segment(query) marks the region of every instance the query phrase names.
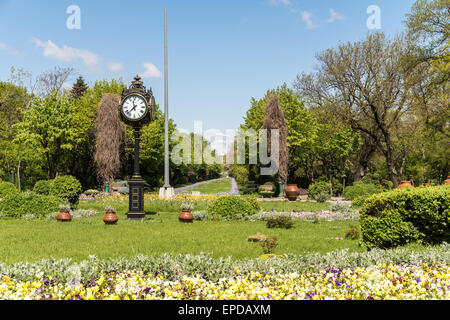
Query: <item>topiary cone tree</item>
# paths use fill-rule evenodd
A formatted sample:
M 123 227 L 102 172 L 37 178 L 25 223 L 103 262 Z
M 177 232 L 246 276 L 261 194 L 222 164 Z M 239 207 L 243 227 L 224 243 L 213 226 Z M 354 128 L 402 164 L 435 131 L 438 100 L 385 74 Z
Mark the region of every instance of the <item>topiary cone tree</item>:
M 271 141 L 271 130 L 275 129 L 279 129 L 279 157 L 271 160 L 275 162 L 278 168 L 278 180 L 283 186 L 287 185 L 288 175 L 288 161 L 287 134 L 287 125 L 285 117 L 283 112 L 280 106 L 279 98 L 277 94 L 273 94 L 268 97 L 266 108 L 264 123 L 264 128 L 267 129 L 268 135 L 268 153 L 271 154 L 271 148 L 272 150 Z
M 94 157 L 94 161 L 96 166 L 98 178 L 105 184 L 106 180 L 111 185 L 115 176 L 119 173 L 120 167 L 120 145 L 124 130 L 120 121 L 119 116 L 118 107 L 120 103 L 120 96 L 113 94 L 104 94 L 99 104 L 98 112 L 96 122 L 96 147 Z

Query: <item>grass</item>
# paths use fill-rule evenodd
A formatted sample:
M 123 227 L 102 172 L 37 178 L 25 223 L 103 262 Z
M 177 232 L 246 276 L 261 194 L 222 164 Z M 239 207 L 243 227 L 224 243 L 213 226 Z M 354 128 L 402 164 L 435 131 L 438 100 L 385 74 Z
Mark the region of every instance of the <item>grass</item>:
M 226 257 L 231 256 L 235 259 L 259 257 L 263 253 L 260 244 L 248 242 L 246 238 L 259 232 L 272 237 L 277 236 L 279 244 L 275 251 L 276 254 L 293 253 L 298 254 L 315 252 L 324 253 L 338 249 L 348 248 L 352 251 L 362 251 L 356 240 L 336 240 L 338 236 L 344 237 L 345 232 L 353 226 L 356 222 L 322 222 L 318 224 L 296 221 L 293 229 L 268 229 L 265 222 L 232 221 L 228 222 L 196 221 L 192 224 L 179 223 L 176 213 L 165 212 L 158 215 L 149 216 L 150 220 L 141 222 L 124 220 L 125 216 L 121 213 L 118 225 L 106 227 L 102 220 L 104 213 L 90 219 L 76 220 L 69 223 L 62 223 L 55 221 L 0 220 L 0 261 L 7 263 L 26 261 L 31 262 L 45 258 L 71 258 L 76 261 L 84 260 L 90 255 L 96 255 L 100 258 L 119 257 L 131 258 L 138 254 L 152 255 L 188 253 L 195 254 L 206 252 L 215 257 Z
M 210 194 L 225 193 L 229 193 L 231 189 L 232 185 L 231 184 L 231 179 L 227 178 L 216 181 L 214 181 L 204 184 L 200 185 L 196 187 L 187 189 L 182 192 L 185 193 L 192 193 L 192 191 L 197 191 L 203 194 Z

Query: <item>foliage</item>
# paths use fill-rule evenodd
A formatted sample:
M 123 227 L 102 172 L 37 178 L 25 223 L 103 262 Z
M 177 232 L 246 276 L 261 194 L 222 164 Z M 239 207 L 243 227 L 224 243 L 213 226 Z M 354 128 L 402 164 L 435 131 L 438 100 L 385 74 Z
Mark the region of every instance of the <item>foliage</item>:
M 264 127 L 267 131 L 267 151 L 271 156 L 273 161 L 275 161 L 275 167 L 278 168 L 278 176 L 280 181 L 283 185 L 287 184 L 288 176 L 288 171 L 289 161 L 287 145 L 287 137 L 288 131 L 286 120 L 283 112 L 280 106 L 280 100 L 277 94 L 269 95 L 265 111 Z M 272 145 L 272 130 L 278 130 L 279 137 L 277 141 L 277 148 L 278 154 L 275 154 L 273 150 L 276 147 Z
M 208 206 L 207 210 L 210 215 L 217 218 L 233 219 L 238 215 L 248 216 L 253 214 L 257 212 L 250 202 L 238 196 L 224 196 L 212 201 Z
M 51 194 L 53 180 L 41 180 L 37 181 L 33 188 L 33 191 L 38 194 L 49 195 Z
M 418 188 L 414 189 L 410 188 L 377 194 L 367 199 L 361 211 L 361 230 L 364 243 L 369 247 L 379 247 L 384 248 L 397 246 L 418 240 L 425 243 L 434 243 L 448 242 L 450 239 L 450 234 L 448 231 L 448 225 L 450 217 L 450 186 L 440 186 L 438 187 Z
M 105 94 L 99 104 L 96 122 L 96 147 L 94 155 L 94 160 L 97 170 L 97 175 L 101 181 L 107 181 L 111 184 L 115 176 L 119 173 L 120 165 L 120 145 L 124 130 L 119 117 L 118 109 L 120 102 L 120 98 L 118 95 L 110 94 Z
M 278 245 L 278 241 L 277 237 L 272 237 L 264 241 L 260 242 L 263 252 L 263 254 L 273 254 L 275 250 Z
M 50 194 L 59 197 L 67 201 L 72 205 L 70 206 L 74 206 L 78 203 L 80 194 L 82 193 L 82 187 L 79 181 L 75 177 L 71 176 L 60 176 L 56 178 L 51 182 L 51 189 Z
M 241 198 L 248 202 L 251 206 L 253 208 L 254 212 L 258 212 L 262 209 L 261 208 L 259 201 L 257 200 L 257 196 L 253 195 L 245 195 L 241 196 Z
M 276 218 L 272 218 L 267 221 L 266 226 L 268 228 L 278 228 L 289 229 L 293 227 L 293 223 L 292 218 L 284 217 L 278 217 Z
M 0 210 L 1 216 L 8 217 L 18 218 L 28 214 L 31 214 L 39 218 L 43 218 L 48 214 L 52 212 L 58 211 L 61 199 L 57 197 L 30 193 L 25 193 L 13 193 L 8 195 L 0 201 Z
M 230 174 L 233 178 L 234 177 L 238 184 L 244 185 L 248 180 L 249 173 L 247 168 L 243 166 L 239 165 L 233 165 L 231 169 Z
M 186 211 L 191 212 L 194 208 L 195 207 L 191 204 L 187 203 L 183 203 L 180 207 L 182 211 Z
M 394 265 L 405 263 L 420 265 L 441 261 L 450 264 L 450 244 L 444 244 L 440 246 L 416 249 L 406 248 L 399 248 L 384 250 L 377 249 L 361 252 L 350 252 L 346 250 L 337 250 L 322 254 L 317 253 L 302 255 L 289 254 L 283 259 L 269 259 L 265 260 L 252 258 L 234 260 L 230 257 L 216 259 L 205 253 L 196 255 L 186 254 L 138 255 L 128 259 L 122 257 L 103 259 L 93 256 L 85 260 L 76 262 L 71 259 L 44 259 L 34 262 L 0 263 L 0 273 L 21 281 L 33 281 L 49 276 L 56 280 L 67 282 L 78 281 L 87 281 L 99 276 L 102 270 L 114 270 L 121 272 L 132 270 L 156 273 L 160 274 L 170 281 L 180 280 L 183 276 L 194 277 L 201 274 L 204 280 L 216 281 L 222 278 L 235 276 L 237 267 L 243 275 L 249 275 L 252 271 L 267 274 L 275 274 L 279 269 L 287 273 L 301 273 L 314 271 L 316 267 L 335 268 L 369 267 L 379 264 Z
M 367 183 L 361 181 L 353 183 L 353 186 L 348 186 L 344 191 L 343 196 L 345 200 L 347 200 L 351 201 L 358 197 L 364 197 L 366 198 L 374 194 L 380 193 L 384 191 L 384 189 L 381 185 L 377 184 Z
M 17 193 L 18 191 L 14 184 L 13 184 L 9 182 L 0 182 L 0 199 L 10 194 Z
M 331 188 L 331 184 L 323 181 L 320 181 L 310 185 L 308 189 L 308 195 L 310 199 L 315 200 L 319 202 L 324 202 L 327 200 L 331 199 L 331 195 L 330 192 Z
M 345 239 L 356 240 L 360 237 L 360 232 L 357 228 L 353 227 L 354 228 L 351 228 L 345 232 Z
M 110 206 L 106 206 L 108 207 L 105 207 L 105 211 L 107 212 L 116 213 L 116 208 Z

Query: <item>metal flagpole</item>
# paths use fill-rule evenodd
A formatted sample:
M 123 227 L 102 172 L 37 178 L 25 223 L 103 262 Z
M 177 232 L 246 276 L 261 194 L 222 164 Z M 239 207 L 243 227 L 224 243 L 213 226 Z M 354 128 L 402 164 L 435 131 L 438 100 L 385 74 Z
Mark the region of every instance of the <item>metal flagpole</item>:
M 164 188 L 170 188 L 169 173 L 169 130 L 168 123 L 169 119 L 168 114 L 168 56 L 167 51 L 168 53 L 167 40 L 167 8 L 165 8 L 164 30 L 165 52 L 165 63 L 164 61 L 165 67 L 165 152 L 164 175 Z

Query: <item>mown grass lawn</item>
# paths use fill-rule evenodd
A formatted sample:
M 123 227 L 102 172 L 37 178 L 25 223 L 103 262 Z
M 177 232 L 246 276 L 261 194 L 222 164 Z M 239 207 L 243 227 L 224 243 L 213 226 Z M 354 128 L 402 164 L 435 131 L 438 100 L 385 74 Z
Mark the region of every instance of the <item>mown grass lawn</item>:
M 358 223 L 352 222 L 321 222 L 317 224 L 310 222 L 295 222 L 294 229 L 267 229 L 265 222 L 229 221 L 208 221 L 204 222 L 196 221 L 192 224 L 179 223 L 176 212 L 167 212 L 151 216 L 149 221 L 124 221 L 125 215 L 121 213 L 118 225 L 106 227 L 102 220 L 104 213 L 90 219 L 76 220 L 69 223 L 62 223 L 55 221 L 0 220 L 0 261 L 7 263 L 26 261 L 30 262 L 45 258 L 71 258 L 77 261 L 85 260 L 90 255 L 96 255 L 101 258 L 116 257 L 120 256 L 130 258 L 138 254 L 153 255 L 186 253 L 195 254 L 206 252 L 215 257 L 226 257 L 231 256 L 235 259 L 259 257 L 263 252 L 260 244 L 248 242 L 246 238 L 259 232 L 272 237 L 277 236 L 279 245 L 274 252 L 278 254 L 291 253 L 299 254 L 315 252 L 324 253 L 338 249 L 348 248 L 352 251 L 362 251 L 356 240 L 337 240 L 338 235 L 343 237 L 346 230 Z
M 230 192 L 232 187 L 231 180 L 232 179 L 227 178 L 226 179 L 222 179 L 217 181 L 214 181 L 200 185 L 196 187 L 190 188 L 183 191 L 182 193 L 192 193 L 193 191 L 197 191 L 203 194 L 211 194 L 224 193 L 228 193 Z

